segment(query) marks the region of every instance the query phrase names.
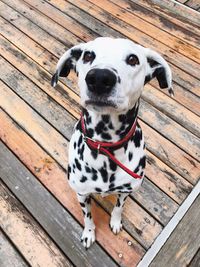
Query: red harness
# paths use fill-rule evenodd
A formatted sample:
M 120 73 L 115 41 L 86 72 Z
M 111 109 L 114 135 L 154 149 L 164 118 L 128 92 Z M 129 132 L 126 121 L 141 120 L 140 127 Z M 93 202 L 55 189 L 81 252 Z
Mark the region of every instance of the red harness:
M 122 139 L 119 141 L 114 143 L 108 142 L 101 142 L 93 140 L 86 135 L 86 130 L 83 115 L 81 115 L 81 124 L 82 130 L 84 137 L 84 139 L 89 147 L 95 150 L 97 150 L 98 153 L 101 153 L 107 156 L 122 169 L 126 172 L 131 176 L 136 179 L 141 179 L 142 177 L 132 171 L 124 165 L 119 161 L 116 158 L 107 148 L 117 149 L 121 147 L 127 143 L 134 134 L 135 132 L 137 122 L 137 118 L 135 121 L 127 135 Z

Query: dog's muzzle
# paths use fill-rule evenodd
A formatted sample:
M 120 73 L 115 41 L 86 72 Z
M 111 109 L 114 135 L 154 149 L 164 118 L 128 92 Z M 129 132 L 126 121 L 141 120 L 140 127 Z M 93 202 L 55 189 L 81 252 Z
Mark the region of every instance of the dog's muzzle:
M 89 91 L 95 95 L 99 95 L 97 96 L 104 95 L 109 95 L 114 87 L 115 87 L 117 81 L 117 77 L 116 76 L 112 71 L 108 69 L 104 69 L 94 68 L 95 69 L 91 69 L 87 74 L 85 80 Z

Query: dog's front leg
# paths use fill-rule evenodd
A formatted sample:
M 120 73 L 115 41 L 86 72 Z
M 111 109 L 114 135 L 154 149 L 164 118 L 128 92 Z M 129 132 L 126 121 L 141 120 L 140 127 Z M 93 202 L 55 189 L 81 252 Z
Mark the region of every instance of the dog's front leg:
M 122 221 L 121 216 L 122 218 L 122 212 L 125 201 L 129 194 L 130 193 L 120 193 L 122 194 L 118 194 L 118 196 L 116 204 L 111 214 L 110 225 L 110 227 L 114 234 L 118 234 L 122 228 Z
M 78 199 L 82 209 L 84 217 L 84 224 L 85 224 L 81 239 L 81 242 L 83 242 L 84 247 L 89 248 L 95 240 L 95 226 L 92 218 L 91 211 L 91 199 L 90 195 L 81 195 L 77 194 Z

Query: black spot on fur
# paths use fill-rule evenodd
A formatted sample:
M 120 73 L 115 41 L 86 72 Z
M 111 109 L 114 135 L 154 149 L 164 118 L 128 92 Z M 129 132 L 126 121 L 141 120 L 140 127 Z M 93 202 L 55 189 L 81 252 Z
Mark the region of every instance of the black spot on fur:
M 85 170 L 87 173 L 91 173 L 91 169 L 87 166 L 85 166 Z
M 104 123 L 105 122 L 107 125 L 109 123 L 110 119 L 110 115 L 102 115 L 102 119 Z
M 83 145 L 79 150 L 78 148 L 78 152 L 80 159 L 80 160 L 84 160 L 84 156 L 83 158 L 85 146 L 83 143 Z
M 101 135 L 102 138 L 106 140 L 111 140 L 112 138 L 110 134 L 108 133 L 104 133 L 104 131 Z
M 71 56 L 77 60 L 79 59 L 82 53 L 82 50 L 80 49 L 72 49 L 71 52 Z
M 85 207 L 85 203 L 81 202 L 80 203 L 81 207 Z
M 94 150 L 91 150 L 91 154 L 95 160 L 96 158 L 97 160 L 98 152 Z
M 110 189 L 114 188 L 115 184 L 113 183 L 112 182 L 109 186 L 109 190 Z
M 116 171 L 117 168 L 117 164 L 110 159 L 109 160 L 109 166 L 112 171 Z
M 121 206 L 119 198 L 117 200 L 116 207 L 120 207 Z
M 82 170 L 81 165 L 78 160 L 78 159 L 75 158 L 75 163 L 77 168 L 81 171 Z
M 76 149 L 76 142 L 74 142 L 74 149 Z
M 98 179 L 97 171 L 93 168 L 92 169 L 92 180 L 95 181 Z
M 70 165 L 68 165 L 68 173 L 67 177 L 68 175 L 68 179 L 69 181 L 69 177 L 72 170 Z
M 114 128 L 114 127 L 111 121 L 108 126 L 109 129 L 113 130 Z
M 87 217 L 91 219 L 92 218 L 91 213 L 92 212 L 88 212 L 87 215 Z
M 134 143 L 136 148 L 140 147 L 141 142 L 142 138 L 142 131 L 140 130 L 136 130 L 136 131 L 133 137 L 132 136 L 132 140 Z
M 91 196 L 87 197 L 85 201 L 87 204 L 91 204 L 91 197 L 89 197 Z
M 83 140 L 83 136 L 81 134 L 78 141 L 78 146 L 79 148 Z
M 83 182 L 87 181 L 87 177 L 86 176 L 82 176 L 80 180 L 81 183 L 85 183 Z
M 114 182 L 116 178 L 115 179 L 115 174 L 112 174 L 110 177 L 109 181 L 110 183 Z
M 94 130 L 92 128 L 88 128 L 90 129 L 87 129 L 87 134 L 89 138 L 92 138 L 94 135 Z
M 140 168 L 143 169 L 145 168 L 146 164 L 146 156 L 143 156 L 140 160 L 138 166 L 135 168 L 134 172 L 137 173 L 139 172 Z
M 133 156 L 133 153 L 131 152 L 129 152 L 128 159 L 129 157 L 129 161 L 131 161 Z
M 102 167 L 102 168 L 99 169 L 99 171 L 102 177 L 104 183 L 105 181 L 105 184 L 108 180 L 108 173 L 106 169 Z
M 101 189 L 96 187 L 95 190 L 95 191 L 100 193 L 101 192 L 103 191 Z
M 95 130 L 97 134 L 101 134 L 103 130 L 105 125 L 103 121 L 100 121 L 95 128 Z

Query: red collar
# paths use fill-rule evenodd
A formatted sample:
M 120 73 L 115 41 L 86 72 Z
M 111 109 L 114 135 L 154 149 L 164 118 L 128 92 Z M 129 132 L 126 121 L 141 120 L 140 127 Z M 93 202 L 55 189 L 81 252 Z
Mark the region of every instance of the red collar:
M 140 179 L 143 177 L 141 176 L 140 176 L 129 169 L 119 161 L 115 158 L 115 157 L 108 149 L 108 148 L 112 148 L 112 150 L 114 150 L 119 149 L 119 148 L 124 146 L 131 138 L 133 136 L 134 136 L 137 123 L 137 117 L 135 120 L 130 130 L 126 136 L 120 140 L 116 142 L 102 142 L 94 140 L 93 140 L 86 135 L 86 130 L 85 126 L 84 119 L 83 115 L 81 115 L 81 122 L 82 132 L 84 136 L 84 139 L 88 146 L 93 149 L 98 151 L 98 153 L 101 153 L 107 156 L 115 163 L 126 172 L 134 178 L 136 179 Z

